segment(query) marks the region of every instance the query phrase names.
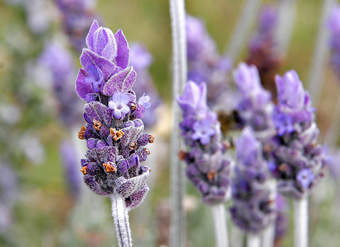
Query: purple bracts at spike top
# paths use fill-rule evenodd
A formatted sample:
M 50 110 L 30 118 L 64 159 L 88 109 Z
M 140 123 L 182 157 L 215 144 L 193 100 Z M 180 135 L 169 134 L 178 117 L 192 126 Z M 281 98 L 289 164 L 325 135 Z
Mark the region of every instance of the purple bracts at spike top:
M 177 99 L 179 105 L 182 110 L 183 118 L 182 122 L 180 123 L 181 133 L 188 151 L 181 151 L 179 155 L 187 164 L 186 172 L 188 177 L 195 186 L 200 191 L 203 202 L 210 204 L 223 203 L 225 199 L 227 190 L 229 186 L 229 178 L 230 162 L 225 156 L 226 148 L 222 141 L 221 137 L 220 126 L 217 120 L 217 116 L 214 112 L 210 111 L 207 105 L 206 84 L 202 83 L 198 85 L 190 80 L 186 85 L 182 96 Z
M 98 22 L 94 20 L 86 40 L 87 48 L 83 49 L 80 59 L 82 65 L 76 81 L 76 89 L 79 96 L 87 102 L 84 108 L 84 117 L 87 126 L 82 126 L 79 135 L 80 139 L 86 140 L 88 149 L 85 159 L 81 160 L 81 170 L 84 175 L 84 180 L 91 190 L 100 195 L 110 195 L 114 193 L 120 194 L 125 200 L 128 209 L 137 207 L 146 195 L 149 189 L 146 182 L 150 172 L 149 168 L 142 164 L 150 152 L 145 146 L 154 141 L 153 136 L 145 133 L 142 118 L 144 113 L 150 107 L 149 96 L 144 96 L 137 99 L 133 88 L 137 75 L 133 67 L 129 66 L 129 46 L 121 29 L 114 34 L 110 29 L 99 26 Z
M 290 71 L 281 76 L 276 76 L 276 82 L 278 93 L 278 104 L 274 112 L 274 121 L 277 133 L 272 142 L 273 153 L 273 161 L 270 165 L 270 169 L 275 177 L 279 182 L 278 187 L 280 192 L 293 197 L 299 199 L 307 195 L 308 193 L 324 174 L 324 170 L 326 163 L 326 156 L 321 145 L 317 145 L 317 139 L 319 134 L 319 130 L 314 119 L 314 108 L 312 108 L 309 95 L 304 89 L 301 81 L 295 71 Z

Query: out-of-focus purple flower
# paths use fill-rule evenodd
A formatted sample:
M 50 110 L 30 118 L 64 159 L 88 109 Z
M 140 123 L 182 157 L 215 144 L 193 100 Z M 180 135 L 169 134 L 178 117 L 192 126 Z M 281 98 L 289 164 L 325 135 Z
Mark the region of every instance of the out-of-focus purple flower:
M 337 74 L 338 78 L 340 78 L 340 74 L 339 70 L 340 66 L 340 38 L 339 40 L 340 34 L 340 6 L 338 3 L 333 9 L 330 14 L 328 18 L 328 28 L 330 32 L 330 37 L 329 44 L 331 52 L 331 56 L 330 59 L 331 65 L 335 73 Z
M 222 96 L 230 90 L 229 85 L 228 74 L 231 69 L 231 61 L 227 57 L 219 55 L 214 41 L 208 33 L 202 21 L 197 18 L 191 16 L 187 16 L 186 21 L 187 46 L 188 68 L 188 79 L 198 84 L 205 83 L 207 84 L 208 92 L 207 99 L 209 106 L 214 106 L 222 101 L 226 99 Z
M 64 173 L 67 183 L 69 192 L 74 199 L 78 198 L 81 192 L 81 177 L 79 171 L 79 161 L 77 155 L 77 153 L 73 146 L 71 142 L 67 141 L 65 141 L 61 143 L 60 148 L 60 153 L 61 157 L 64 167 Z
M 297 73 L 294 71 L 289 71 L 282 76 L 284 77 L 276 76 L 276 82 L 278 94 L 278 106 L 275 112 L 275 116 L 274 118 L 276 126 L 279 130 L 279 134 L 282 135 L 287 133 L 288 134 L 295 130 L 300 129 L 301 125 L 305 123 L 310 126 L 314 116 L 314 110 L 311 105 L 311 101 L 308 93 L 304 91 L 302 83 L 299 78 Z
M 251 127 L 257 136 L 257 137 L 264 140 L 269 139 L 274 135 L 275 131 L 274 125 L 272 120 L 274 107 L 271 101 L 271 97 L 270 93 L 263 88 L 260 82 L 260 78 L 257 69 L 253 64 L 249 66 L 242 62 L 238 67 L 234 73 L 234 80 L 239 92 L 239 98 L 237 106 L 237 112 L 239 116 L 239 123 L 240 127 L 248 126 Z
M 84 180 L 91 190 L 100 195 L 111 195 L 116 192 L 125 199 L 126 207 L 130 209 L 137 207 L 145 197 L 149 189 L 146 182 L 150 172 L 149 168 L 141 164 L 151 152 L 145 146 L 149 143 L 154 142 L 154 138 L 148 134 L 144 133 L 144 124 L 141 119 L 142 113 L 148 105 L 147 97 L 139 101 L 132 89 L 137 75 L 133 68 L 128 66 L 129 60 L 129 49 L 128 44 L 121 30 L 114 35 L 116 46 L 106 39 L 97 39 L 97 44 L 93 45 L 96 36 L 95 32 L 99 29 L 96 21 L 94 21 L 87 37 L 88 48 L 84 48 L 80 59 L 83 66 L 78 75 L 76 83 L 76 88 L 79 96 L 87 102 L 84 109 L 84 118 L 87 126 L 82 126 L 78 134 L 79 138 L 87 141 L 88 150 L 86 154 L 86 158 L 81 160 L 81 171 L 84 175 Z M 96 47 L 110 46 L 109 51 L 104 57 L 98 53 L 104 54 L 102 49 Z M 96 84 L 98 91 L 94 86 L 93 76 L 98 76 L 100 83 Z
M 276 210 L 275 201 L 269 182 L 270 176 L 267 167 L 267 162 L 262 155 L 262 145 L 257 141 L 252 129 L 246 128 L 243 132 L 240 138 L 236 141 L 237 159 L 237 163 L 235 167 L 235 175 L 231 182 L 232 190 L 233 205 L 230 209 L 233 222 L 244 231 L 254 233 L 258 233 L 262 231 L 275 220 Z
M 135 92 L 137 97 L 141 97 L 145 94 L 150 97 L 150 105 L 149 109 L 145 113 L 142 119 L 144 123 L 146 128 L 150 128 L 156 123 L 157 117 L 155 110 L 161 104 L 161 100 L 156 89 L 153 84 L 152 79 L 149 73 L 149 67 L 152 62 L 152 56 L 143 45 L 136 43 L 131 46 L 130 55 L 130 62 L 131 66 L 135 69 L 138 75 L 136 82 L 133 88 Z
M 261 80 L 261 82 L 265 89 L 269 90 L 275 99 L 276 94 L 274 77 L 280 65 L 280 55 L 277 48 L 277 43 L 275 39 L 276 35 L 276 31 L 278 19 L 278 14 L 276 8 L 272 6 L 266 5 L 262 10 L 259 19 L 257 31 L 253 38 L 251 40 L 249 46 L 249 56 L 246 63 L 255 65 L 258 69 Z
M 226 149 L 222 142 L 221 137 L 220 127 L 215 113 L 209 110 L 206 103 L 206 84 L 203 83 L 199 85 L 193 82 L 189 81 L 186 85 L 182 96 L 177 99 L 178 103 L 182 110 L 183 119 L 180 125 L 181 131 L 187 150 L 186 152 L 182 151 L 179 153 L 181 159 L 185 160 L 187 165 L 186 172 L 188 177 L 201 194 L 203 202 L 210 204 L 222 203 L 225 199 L 227 190 L 229 186 L 229 172 L 230 162 L 225 156 Z
M 15 174 L 11 168 L 7 165 L 1 162 L 0 167 L 0 173 L 2 177 L 0 180 L 0 234 L 6 231 L 10 225 L 12 221 L 11 212 L 13 206 L 16 200 L 18 191 L 17 184 L 17 179 Z
M 317 144 L 317 139 L 319 134 L 319 130 L 314 119 L 314 110 L 311 105 L 310 99 L 308 93 L 304 91 L 302 84 L 295 71 L 289 71 L 282 77 L 277 76 L 276 80 L 278 91 L 278 104 L 276 107 L 274 115 L 274 121 L 277 133 L 272 140 L 271 144 L 273 161 L 270 166 L 271 171 L 278 181 L 278 187 L 281 193 L 299 199 L 306 195 L 317 183 L 324 174 L 324 169 L 327 162 L 327 158 L 322 146 Z
M 71 54 L 63 47 L 56 42 L 52 42 L 47 44 L 39 60 L 42 65 L 46 67 L 50 70 L 52 79 L 53 87 L 53 92 L 57 100 L 58 105 L 61 119 L 64 125 L 71 127 L 79 123 L 81 114 L 81 108 L 79 99 L 74 91 L 74 86 L 73 82 L 75 75 L 75 68 L 73 63 Z
M 329 170 L 329 173 L 334 180 L 340 182 L 340 151 L 338 150 L 328 150 L 328 148 L 324 148 L 324 152 L 326 153 L 328 159 L 327 160 L 327 166 Z
M 76 50 L 81 51 L 82 48 L 85 47 L 85 38 L 88 31 L 95 16 L 93 12 L 94 7 L 96 0 L 55 0 L 60 12 L 62 18 L 63 26 L 65 32 L 69 38 L 72 45 Z

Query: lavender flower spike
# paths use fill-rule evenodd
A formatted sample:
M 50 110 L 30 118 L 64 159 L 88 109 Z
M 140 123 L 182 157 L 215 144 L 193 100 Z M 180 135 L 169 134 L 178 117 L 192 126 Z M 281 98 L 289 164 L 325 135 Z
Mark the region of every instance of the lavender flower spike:
M 199 85 L 190 81 L 186 84 L 182 96 L 177 99 L 179 105 L 182 110 L 183 115 L 183 119 L 180 125 L 181 132 L 187 151 L 180 151 L 179 156 L 187 163 L 186 174 L 189 179 L 199 191 L 202 197 L 203 202 L 211 206 L 215 223 L 216 241 L 216 246 L 227 246 L 228 242 L 227 237 L 227 233 L 225 221 L 225 210 L 223 204 L 226 198 L 226 193 L 229 186 L 229 172 L 230 162 L 225 156 L 226 148 L 222 141 L 219 122 L 217 120 L 217 116 L 214 112 L 210 111 L 207 105 L 206 84 L 203 83 Z
M 154 137 L 144 132 L 144 125 L 141 118 L 147 107 L 147 99 L 137 100 L 133 87 L 137 75 L 133 68 L 129 66 L 129 49 L 128 44 L 121 30 L 114 35 L 107 29 L 101 27 L 94 21 L 87 37 L 87 48 L 84 48 L 80 59 L 83 66 L 78 75 L 76 83 L 76 88 L 79 96 L 87 102 L 84 109 L 84 118 L 87 126 L 82 126 L 79 132 L 79 138 L 86 140 L 88 149 L 85 159 L 81 160 L 81 171 L 84 175 L 84 180 L 91 190 L 100 195 L 110 196 L 112 200 L 113 215 L 115 220 L 119 246 L 132 246 L 131 235 L 128 225 L 128 219 L 127 210 L 138 207 L 149 190 L 146 181 L 150 172 L 149 168 L 142 164 L 150 152 L 145 146 L 154 141 Z M 108 38 L 98 38 L 102 35 Z
M 270 187 L 270 175 L 267 166 L 267 161 L 263 158 L 262 151 L 262 144 L 256 140 L 254 132 L 249 128 L 243 130 L 241 137 L 236 141 L 237 161 L 234 172 L 235 174 L 231 184 L 232 188 L 232 198 L 235 200 L 230 210 L 233 222 L 241 229 L 250 234 L 256 235 L 262 232 L 267 227 L 275 221 L 275 199 Z
M 241 63 L 233 74 L 235 83 L 237 86 L 239 95 L 240 95 L 238 104 L 236 109 L 240 117 L 239 122 L 240 127 L 248 126 L 252 128 L 257 138 L 264 141 L 269 139 L 275 134 L 275 130 L 272 118 L 274 107 L 271 101 L 271 96 L 269 92 L 264 89 L 261 85 L 259 74 L 257 68 L 253 65 L 246 65 L 245 63 Z
M 301 247 L 308 247 L 308 195 L 311 190 L 324 175 L 324 171 L 327 161 L 322 146 L 317 144 L 317 140 L 319 131 L 314 119 L 314 110 L 311 105 L 309 94 L 305 92 L 299 77 L 295 71 L 289 71 L 283 77 L 277 76 L 276 82 L 278 93 L 278 103 L 274 115 L 274 120 L 277 134 L 273 139 L 273 162 L 270 167 L 271 171 L 278 181 L 278 188 L 280 192 L 294 198 L 295 210 L 295 245 Z
M 271 166 L 271 171 L 279 183 L 278 185 L 279 191 L 296 199 L 300 199 L 307 195 L 312 188 L 316 185 L 320 178 L 324 176 L 324 170 L 326 162 L 322 147 L 316 144 L 319 132 L 314 119 L 314 110 L 311 105 L 309 94 L 304 91 L 301 81 L 295 71 L 289 71 L 283 77 L 277 76 L 276 82 L 278 93 L 278 104 L 275 110 L 274 117 L 274 123 L 278 134 L 273 139 L 273 155 L 274 161 Z

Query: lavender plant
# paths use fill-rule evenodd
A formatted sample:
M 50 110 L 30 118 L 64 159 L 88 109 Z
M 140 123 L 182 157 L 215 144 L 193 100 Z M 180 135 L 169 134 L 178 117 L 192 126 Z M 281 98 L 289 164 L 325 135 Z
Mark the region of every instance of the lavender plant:
M 234 72 L 234 81 L 238 89 L 238 95 L 239 93 L 238 102 L 236 108 L 239 117 L 238 120 L 239 127 L 243 128 L 246 126 L 250 127 L 254 132 L 257 138 L 264 143 L 268 141 L 275 133 L 274 122 L 273 124 L 272 118 L 274 107 L 271 101 L 271 94 L 262 87 L 260 77 L 257 68 L 253 65 L 247 65 L 242 62 Z
M 295 212 L 296 246 L 303 247 L 308 245 L 307 229 L 308 225 L 308 218 L 307 214 L 308 210 L 307 196 L 311 190 L 324 175 L 323 171 L 325 167 L 326 161 L 322 146 L 317 144 L 317 139 L 319 134 L 319 130 L 314 119 L 314 110 L 311 105 L 309 94 L 305 91 L 299 78 L 295 71 L 289 71 L 282 77 L 276 75 L 276 82 L 278 93 L 278 104 L 274 113 L 274 121 L 277 134 L 273 139 L 272 146 L 273 161 L 270 166 L 271 171 L 278 182 L 278 188 L 280 192 L 295 199 Z
M 207 84 L 208 93 L 207 94 L 208 105 L 215 108 L 217 103 L 229 106 L 231 104 L 224 104 L 220 101 L 226 101 L 229 98 L 223 97 L 229 90 L 229 85 L 228 75 L 231 69 L 231 62 L 228 57 L 219 55 L 214 41 L 208 33 L 203 23 L 200 19 L 188 15 L 186 18 L 187 49 L 188 69 L 188 79 L 198 84 L 203 82 Z
M 93 11 L 96 0 L 55 0 L 58 7 L 60 11 L 62 17 L 63 27 L 65 32 L 69 38 L 72 45 L 76 50 L 80 52 L 85 46 L 85 40 L 86 34 L 90 27 L 92 22 L 95 17 L 94 11 Z
M 246 63 L 255 65 L 258 69 L 261 80 L 262 85 L 268 90 L 269 90 L 275 99 L 276 92 L 275 83 L 274 77 L 280 65 L 280 55 L 278 49 L 278 43 L 276 37 L 276 29 L 278 26 L 278 18 L 277 9 L 273 6 L 266 5 L 262 9 L 259 19 L 258 27 L 256 33 L 250 42 L 249 47 L 249 55 Z
M 213 207 L 213 212 L 216 228 L 216 242 L 217 246 L 226 246 L 227 242 L 227 236 L 223 203 L 225 202 L 227 190 L 229 186 L 229 174 L 230 162 L 226 156 L 226 147 L 222 141 L 219 123 L 217 119 L 217 115 L 208 108 L 207 103 L 207 86 L 203 82 L 199 85 L 189 80 L 185 87 L 182 96 L 177 99 L 179 105 L 182 110 L 183 121 L 180 124 L 181 134 L 187 149 L 186 151 L 181 151 L 179 155 L 184 160 L 187 165 L 186 170 L 187 177 L 200 192 L 203 202 Z
M 248 246 L 258 246 L 261 233 L 275 221 L 276 212 L 275 205 L 275 194 L 272 193 L 272 189 L 270 183 L 270 174 L 267 166 L 267 162 L 263 156 L 262 144 L 256 139 L 254 132 L 249 128 L 245 128 L 240 136 L 236 141 L 237 163 L 234 169 L 235 175 L 231 182 L 233 203 L 232 207 L 230 209 L 231 216 L 233 221 L 237 226 L 248 234 Z
M 84 109 L 84 118 L 87 126 L 82 126 L 77 137 L 86 141 L 88 149 L 86 154 L 86 158 L 81 160 L 81 170 L 84 175 L 84 181 L 92 191 L 98 194 L 111 197 L 112 203 L 112 212 L 116 228 L 119 246 L 132 246 L 132 242 L 128 219 L 128 211 L 139 206 L 149 190 L 146 181 L 150 172 L 149 168 L 142 165 L 150 151 L 145 147 L 148 143 L 152 143 L 154 139 L 151 135 L 144 133 L 143 114 L 150 106 L 149 97 L 143 96 L 137 100 L 135 93 L 132 88 L 137 76 L 136 72 L 129 64 L 129 46 L 121 29 L 114 34 L 110 29 L 99 26 L 96 19 L 92 24 L 86 39 L 87 47 L 83 49 L 80 59 L 82 65 L 76 81 L 76 90 L 80 98 L 86 101 Z

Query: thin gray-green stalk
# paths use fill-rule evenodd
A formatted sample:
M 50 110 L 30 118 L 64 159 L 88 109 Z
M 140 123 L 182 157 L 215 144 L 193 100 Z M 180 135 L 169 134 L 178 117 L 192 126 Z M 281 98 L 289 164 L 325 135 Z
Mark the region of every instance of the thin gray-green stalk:
M 175 247 L 180 247 L 185 245 L 186 238 L 185 237 L 185 215 L 183 207 L 183 200 L 185 189 L 185 183 L 184 166 L 181 165 L 178 157 L 178 153 L 181 145 L 179 133 L 180 111 L 175 98 L 180 95 L 185 83 L 187 79 L 186 39 L 185 12 L 185 5 L 184 0 L 170 0 L 170 12 L 172 32 L 173 66 L 173 101 L 172 105 L 173 117 L 173 126 L 171 140 L 171 200 L 171 206 L 172 212 L 171 216 L 170 237 L 170 246 Z

